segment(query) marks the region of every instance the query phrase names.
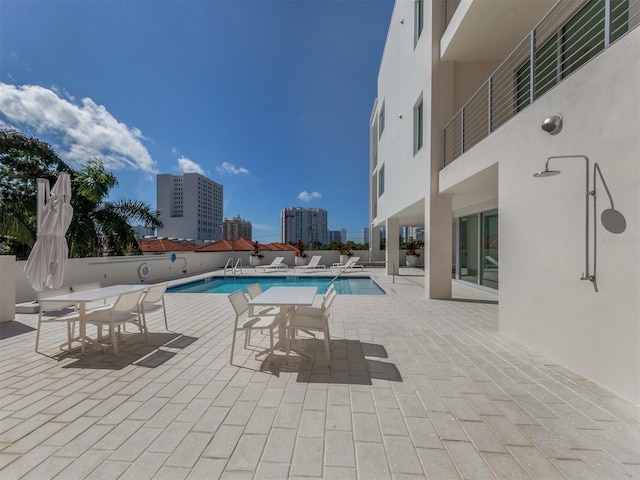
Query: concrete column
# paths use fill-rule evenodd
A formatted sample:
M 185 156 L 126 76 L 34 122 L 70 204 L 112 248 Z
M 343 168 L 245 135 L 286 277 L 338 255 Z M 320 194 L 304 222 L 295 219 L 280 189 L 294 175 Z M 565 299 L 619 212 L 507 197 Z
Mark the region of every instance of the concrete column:
M 370 227 L 369 242 L 369 246 L 371 253 L 371 260 L 378 261 L 382 260 L 382 257 L 380 247 L 380 228 L 377 226 Z
M 428 298 L 437 299 L 450 299 L 452 292 L 452 265 L 453 251 L 452 224 L 453 218 L 451 196 L 434 194 L 431 198 L 429 205 L 425 210 L 425 249 L 425 288 Z
M 15 320 L 16 287 L 15 270 L 16 257 L 11 255 L 0 255 L 0 323 L 11 321 Z
M 386 266 L 387 274 L 392 275 L 399 275 L 399 221 L 394 218 L 388 218 L 386 221 L 385 233 L 386 233 L 386 259 L 387 264 Z

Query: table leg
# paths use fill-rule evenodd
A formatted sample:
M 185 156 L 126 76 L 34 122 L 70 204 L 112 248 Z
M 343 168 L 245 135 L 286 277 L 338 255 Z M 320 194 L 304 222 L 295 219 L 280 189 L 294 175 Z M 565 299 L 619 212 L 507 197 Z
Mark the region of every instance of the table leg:
M 81 345 L 81 354 L 84 355 L 85 353 L 86 323 L 85 321 L 86 311 L 86 302 L 81 302 L 79 306 L 79 329 Z

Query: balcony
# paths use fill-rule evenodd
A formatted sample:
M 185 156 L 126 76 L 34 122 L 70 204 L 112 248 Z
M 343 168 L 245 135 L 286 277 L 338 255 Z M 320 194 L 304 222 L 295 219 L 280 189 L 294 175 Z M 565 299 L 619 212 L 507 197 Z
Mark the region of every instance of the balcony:
M 518 45 L 449 122 L 444 129 L 443 167 L 449 164 L 500 127 L 590 60 L 600 54 L 640 23 L 640 0 L 589 0 L 581 2 L 560 0 Z

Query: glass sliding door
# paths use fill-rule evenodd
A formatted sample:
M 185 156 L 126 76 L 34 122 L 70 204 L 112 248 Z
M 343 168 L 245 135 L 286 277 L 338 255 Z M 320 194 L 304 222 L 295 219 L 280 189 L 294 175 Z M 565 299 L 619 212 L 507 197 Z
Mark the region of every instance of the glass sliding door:
M 498 290 L 498 268 L 499 264 L 498 247 L 498 210 L 494 210 L 480 214 L 482 227 L 481 238 L 481 248 L 482 252 L 480 257 L 482 266 L 480 278 L 480 284 Z
M 478 260 L 479 246 L 478 214 L 459 218 L 459 250 L 458 254 L 459 268 L 458 278 L 467 282 L 478 283 Z
M 498 243 L 498 210 L 492 210 L 458 218 L 458 249 L 457 254 L 458 260 L 456 278 L 461 280 L 493 289 L 498 289 L 499 254 Z

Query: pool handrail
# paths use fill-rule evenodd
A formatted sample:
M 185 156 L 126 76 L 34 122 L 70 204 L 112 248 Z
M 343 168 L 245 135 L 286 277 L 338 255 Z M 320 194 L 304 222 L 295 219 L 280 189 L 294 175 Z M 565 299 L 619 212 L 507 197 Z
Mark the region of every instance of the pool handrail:
M 347 265 L 346 267 L 339 271 L 337 275 L 336 275 L 326 284 L 325 288 L 329 287 L 332 283 L 340 277 L 342 273 L 349 268 Z M 393 272 L 395 272 L 395 263 L 392 261 L 374 261 L 373 263 L 391 264 Z M 392 283 L 395 283 L 395 273 L 392 273 Z M 373 262 L 372 261 L 368 261 L 369 265 Z

